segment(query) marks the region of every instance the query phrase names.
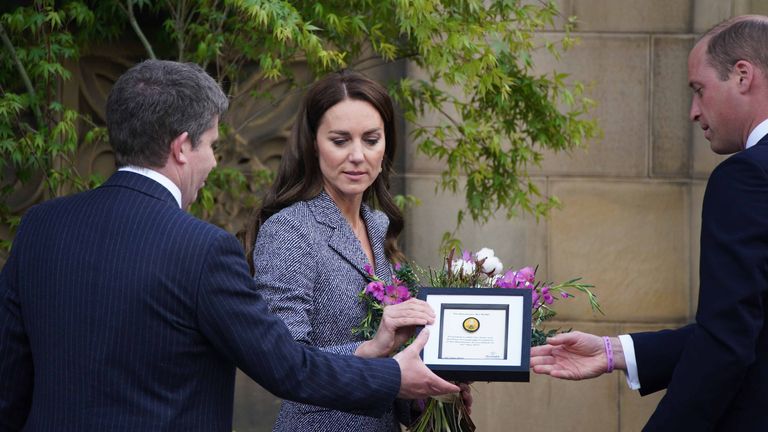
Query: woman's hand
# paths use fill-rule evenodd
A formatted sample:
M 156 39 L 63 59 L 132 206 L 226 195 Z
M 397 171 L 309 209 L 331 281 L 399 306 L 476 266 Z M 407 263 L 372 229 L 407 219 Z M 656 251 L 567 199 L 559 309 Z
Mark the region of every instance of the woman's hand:
M 355 355 L 368 358 L 389 356 L 409 339 L 413 334 L 416 327 L 433 323 L 435 316 L 431 308 L 426 302 L 416 299 L 410 299 L 402 303 L 385 307 L 380 325 L 373 339 L 362 343 L 355 351 Z

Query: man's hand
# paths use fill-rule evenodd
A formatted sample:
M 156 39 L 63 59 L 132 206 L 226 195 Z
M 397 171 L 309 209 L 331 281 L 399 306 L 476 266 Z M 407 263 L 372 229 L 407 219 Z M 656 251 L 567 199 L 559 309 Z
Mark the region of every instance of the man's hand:
M 419 354 L 428 340 L 428 330 L 424 329 L 410 346 L 395 356 L 394 359 L 399 363 L 401 371 L 401 382 L 400 391 L 398 397 L 405 399 L 419 399 L 443 394 L 456 393 L 460 391 L 459 387 L 440 378 L 428 369 L 420 359 Z
M 369 358 L 389 356 L 407 341 L 413 334 L 416 327 L 431 324 L 435 317 L 433 310 L 425 301 L 416 299 L 411 299 L 402 303 L 385 306 L 380 325 L 373 339 L 362 343 L 355 352 L 357 356 Z
M 557 378 L 569 380 L 580 380 L 593 378 L 604 374 L 607 370 L 608 362 L 602 337 L 590 334 L 576 331 L 557 335 L 548 339 L 546 345 L 531 348 L 531 359 L 530 364 L 534 372 L 540 374 L 546 374 Z M 615 369 L 625 370 L 626 366 L 622 348 L 618 338 L 612 336 L 611 341 L 614 355 Z

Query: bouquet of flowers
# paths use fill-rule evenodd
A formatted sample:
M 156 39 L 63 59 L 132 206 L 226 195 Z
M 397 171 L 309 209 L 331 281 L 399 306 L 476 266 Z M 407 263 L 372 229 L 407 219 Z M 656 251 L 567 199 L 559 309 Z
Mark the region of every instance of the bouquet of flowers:
M 366 318 L 352 331 L 370 340 L 375 334 L 381 320 L 384 307 L 402 302 L 417 295 L 421 280 L 416 271 L 429 280 L 429 285 L 437 287 L 466 287 L 512 289 L 528 289 L 532 291 L 532 311 L 531 346 L 546 344 L 546 338 L 558 333 L 559 329 L 545 329 L 543 323 L 556 315 L 554 308 L 555 302 L 575 297 L 572 292 L 577 291 L 587 296 L 592 310 L 603 313 L 595 295 L 591 290 L 592 285 L 581 283 L 579 277 L 560 283 L 536 281 L 537 268 L 525 267 L 515 270 L 504 271 L 503 266 L 492 249 L 484 248 L 475 253 L 464 251 L 457 254 L 454 249 L 447 256 L 441 269 L 424 271 L 409 264 L 396 263 L 393 280 L 388 284 L 375 276 L 370 266 L 366 265 L 365 270 L 370 281 L 359 295 L 367 310 Z M 408 430 L 413 432 L 442 431 L 474 431 L 475 427 L 460 397 L 441 398 L 429 398 L 423 405 L 422 414 Z

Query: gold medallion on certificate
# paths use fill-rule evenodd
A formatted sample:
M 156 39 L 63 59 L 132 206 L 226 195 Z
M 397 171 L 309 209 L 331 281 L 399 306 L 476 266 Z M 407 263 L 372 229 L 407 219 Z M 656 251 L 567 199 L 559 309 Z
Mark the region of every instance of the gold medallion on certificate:
M 469 317 L 464 320 L 462 325 L 464 329 L 465 330 L 470 333 L 474 333 L 475 332 L 479 329 L 480 325 L 480 323 L 478 319 L 474 317 Z

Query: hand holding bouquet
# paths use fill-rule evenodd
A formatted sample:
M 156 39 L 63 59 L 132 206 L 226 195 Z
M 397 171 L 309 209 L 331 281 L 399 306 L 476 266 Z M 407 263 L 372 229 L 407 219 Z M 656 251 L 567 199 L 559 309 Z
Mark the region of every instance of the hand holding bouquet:
M 427 277 L 430 285 L 436 287 L 454 287 L 520 289 L 532 290 L 532 335 L 531 346 L 544 344 L 547 337 L 556 334 L 558 330 L 546 330 L 542 324 L 556 315 L 554 308 L 556 301 L 575 297 L 572 291 L 580 292 L 587 296 L 592 310 L 602 313 L 596 297 L 591 291 L 592 285 L 581 283 L 578 277 L 562 283 L 543 282 L 535 279 L 538 268 L 526 267 L 515 270 L 503 271 L 503 265 L 492 249 L 484 248 L 475 253 L 464 251 L 457 255 L 456 251 L 452 251 L 445 258 L 443 268 L 436 270 L 418 271 Z M 387 307 L 400 304 L 417 295 L 421 279 L 412 265 L 399 263 L 395 265 L 394 277 L 390 283 L 381 280 L 374 275 L 369 264 L 364 267 L 370 281 L 358 296 L 366 306 L 367 313 L 360 326 L 352 330 L 368 339 L 372 339 L 381 325 Z M 432 398 L 421 402 L 422 413 L 409 430 L 415 432 L 438 431 L 474 431 L 475 427 L 470 417 L 464 398 L 457 396 L 446 398 Z M 395 343 L 407 340 L 403 332 Z

